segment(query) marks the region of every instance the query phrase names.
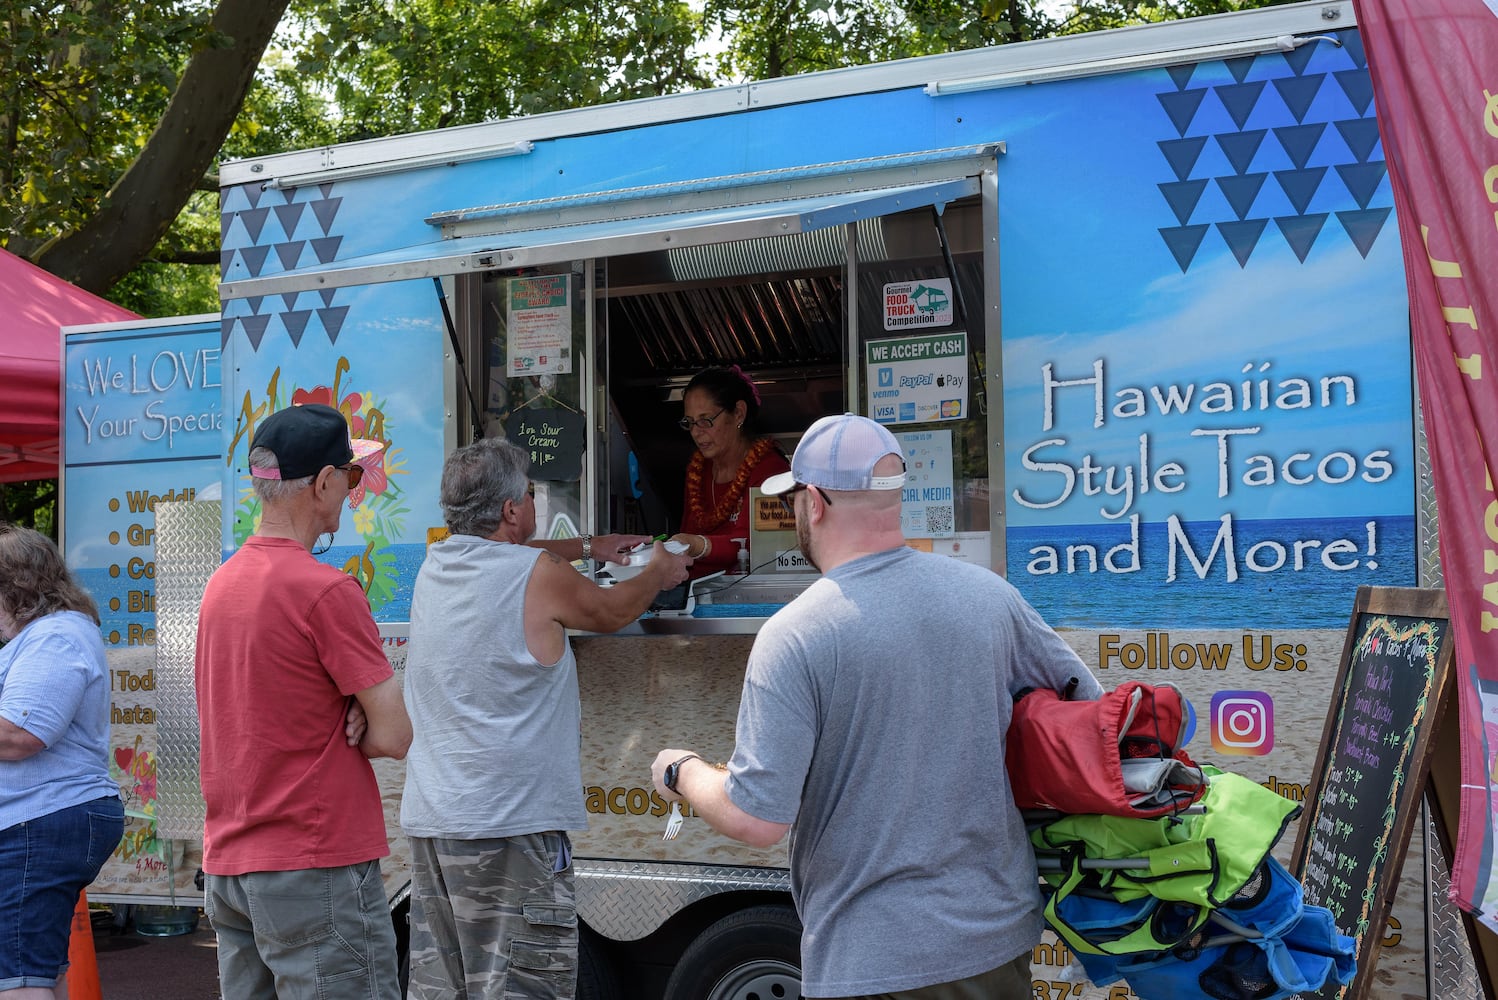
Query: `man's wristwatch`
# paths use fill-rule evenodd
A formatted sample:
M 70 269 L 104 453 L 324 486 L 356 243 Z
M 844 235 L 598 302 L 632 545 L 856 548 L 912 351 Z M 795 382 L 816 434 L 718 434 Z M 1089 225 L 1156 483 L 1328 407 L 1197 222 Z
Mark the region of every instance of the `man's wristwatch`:
M 592 556 L 592 541 L 593 535 L 584 533 L 581 537 L 581 551 L 583 560 L 591 560 Z
M 687 761 L 693 759 L 702 759 L 697 753 L 690 753 L 667 765 L 663 775 L 663 783 L 670 792 L 678 794 L 677 784 L 681 766 Z

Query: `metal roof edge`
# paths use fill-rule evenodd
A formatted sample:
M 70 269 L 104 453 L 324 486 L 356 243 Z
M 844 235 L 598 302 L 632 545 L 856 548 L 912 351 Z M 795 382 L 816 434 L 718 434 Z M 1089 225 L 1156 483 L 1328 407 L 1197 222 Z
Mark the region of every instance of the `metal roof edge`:
M 713 116 L 761 108 L 928 85 L 932 80 L 1031 70 L 1281 35 L 1312 34 L 1356 26 L 1352 0 L 1310 0 L 1297 3 L 904 59 L 691 92 L 543 113 L 529 116 L 374 139 L 226 162 L 220 168 L 221 188 L 326 169 L 335 162 L 341 168 L 387 164 L 399 169 L 399 161 L 452 153 Z

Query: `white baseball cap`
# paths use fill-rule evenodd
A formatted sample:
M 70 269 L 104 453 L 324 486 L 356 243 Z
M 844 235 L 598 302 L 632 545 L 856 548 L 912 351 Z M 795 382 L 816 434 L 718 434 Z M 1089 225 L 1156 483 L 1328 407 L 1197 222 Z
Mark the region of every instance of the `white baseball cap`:
M 770 477 L 760 487 L 765 495 L 776 495 L 786 492 L 799 483 L 834 491 L 893 490 L 903 487 L 907 478 L 903 471 L 898 475 L 876 476 L 873 471 L 876 464 L 886 455 L 902 456 L 899 443 L 885 427 L 866 417 L 850 413 L 820 418 L 810 426 L 801 439 L 791 460 L 791 471 Z

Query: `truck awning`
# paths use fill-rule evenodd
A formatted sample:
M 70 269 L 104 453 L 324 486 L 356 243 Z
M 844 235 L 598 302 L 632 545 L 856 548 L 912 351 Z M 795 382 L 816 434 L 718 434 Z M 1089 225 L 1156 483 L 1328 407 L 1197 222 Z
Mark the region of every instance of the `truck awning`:
M 303 267 L 264 276 L 236 278 L 232 270 L 219 289 L 223 300 L 489 271 L 548 265 L 568 261 L 803 233 L 914 209 L 942 205 L 980 192 L 977 175 L 951 176 L 952 161 L 947 162 L 948 175 L 945 179 L 867 187 L 868 176 L 860 189 L 718 205 L 691 211 L 660 211 L 661 199 L 641 196 L 638 190 L 607 204 L 614 218 L 563 225 L 548 225 L 482 235 L 467 235 L 369 255 Z M 993 152 L 1002 145 L 985 147 L 991 167 Z

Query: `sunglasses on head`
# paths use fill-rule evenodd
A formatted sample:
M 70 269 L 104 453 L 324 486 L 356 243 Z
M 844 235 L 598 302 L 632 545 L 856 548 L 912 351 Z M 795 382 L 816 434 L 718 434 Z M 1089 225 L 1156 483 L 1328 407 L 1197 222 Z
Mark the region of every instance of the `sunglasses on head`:
M 366 470 L 360 465 L 352 463 L 348 465 L 338 466 L 334 467 L 345 472 L 348 479 L 348 487 L 351 491 L 357 488 L 361 482 Z
M 794 518 L 794 497 L 797 492 L 814 488 L 804 483 L 797 482 L 787 491 L 779 495 L 780 502 L 787 513 Z M 815 488 L 819 496 L 828 507 L 832 506 L 829 494 L 826 490 Z

